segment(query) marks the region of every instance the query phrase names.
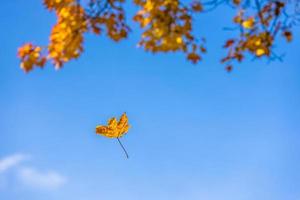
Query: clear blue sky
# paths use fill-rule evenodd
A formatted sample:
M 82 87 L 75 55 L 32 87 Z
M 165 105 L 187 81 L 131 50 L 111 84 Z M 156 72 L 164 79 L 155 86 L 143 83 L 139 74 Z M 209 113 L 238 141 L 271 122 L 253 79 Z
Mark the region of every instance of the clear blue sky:
M 209 54 L 205 57 L 205 61 L 197 65 L 188 64 L 182 54 L 161 54 L 153 55 L 135 47 L 139 34 L 134 25 L 129 39 L 116 44 L 104 37 L 87 36 L 85 40 L 85 51 L 79 60 L 66 64 L 62 70 L 55 71 L 50 64 L 43 70 L 38 69 L 26 75 L 19 68 L 19 61 L 16 56 L 16 51 L 19 46 L 28 41 L 38 44 L 46 44 L 51 27 L 55 22 L 54 15 L 44 10 L 41 1 L 2 1 L 1 5 L 0 20 L 0 56 L 1 60 L 0 75 L 0 160 L 16 154 L 30 155 L 31 159 L 23 161 L 0 174 L 0 200 L 121 200 L 200 200 L 300 200 L 300 69 L 299 63 L 300 38 L 296 37 L 291 45 L 278 43 L 278 53 L 286 53 L 284 62 L 248 61 L 236 67 L 229 75 L 217 61 L 226 53 L 220 47 L 233 32 L 222 32 L 222 28 L 230 24 L 232 13 L 230 9 L 221 9 L 200 18 L 197 24 L 197 33 L 207 36 Z M 121 115 L 126 110 L 132 127 L 129 132 L 122 140 L 130 155 L 130 159 L 126 159 L 116 140 L 108 139 L 94 134 L 95 126 L 106 122 L 109 117 Z M 65 178 L 64 183 L 55 188 L 43 187 L 40 182 L 49 169 Z M 27 180 L 22 173 L 25 167 L 36 170 L 38 181 Z M 299 36 L 299 29 L 294 35 Z

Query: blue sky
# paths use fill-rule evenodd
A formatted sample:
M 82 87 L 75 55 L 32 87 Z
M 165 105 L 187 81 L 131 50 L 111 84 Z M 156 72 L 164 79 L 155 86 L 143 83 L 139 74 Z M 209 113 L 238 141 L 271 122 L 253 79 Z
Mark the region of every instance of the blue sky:
M 1 59 L 0 80 L 0 200 L 46 200 L 50 199 L 95 200 L 153 200 L 180 200 L 184 199 L 197 200 L 267 200 L 300 200 L 300 135 L 300 71 L 299 64 L 300 38 L 295 37 L 292 44 L 278 43 L 278 53 L 287 53 L 283 62 L 247 61 L 237 67 L 229 75 L 218 62 L 225 53 L 220 47 L 233 32 L 222 32 L 222 28 L 230 24 L 233 12 L 229 9 L 220 9 L 197 20 L 197 33 L 207 36 L 209 52 L 204 61 L 197 65 L 189 64 L 181 54 L 161 54 L 153 55 L 135 47 L 139 36 L 137 25 L 133 23 L 133 31 L 128 40 L 116 44 L 104 37 L 87 36 L 85 40 L 85 51 L 79 60 L 68 63 L 62 70 L 55 71 L 50 64 L 44 69 L 25 74 L 19 68 L 19 61 L 16 57 L 16 51 L 19 46 L 28 41 L 38 44 L 46 44 L 51 27 L 55 22 L 54 15 L 44 10 L 41 1 L 3 1 L 1 5 L 0 20 Z M 132 127 L 129 132 L 122 140 L 130 155 L 130 159 L 126 159 L 116 140 L 112 140 L 96 135 L 94 131 L 96 125 L 105 123 L 108 118 L 121 115 L 126 110 Z M 300 35 L 298 29 L 294 35 Z

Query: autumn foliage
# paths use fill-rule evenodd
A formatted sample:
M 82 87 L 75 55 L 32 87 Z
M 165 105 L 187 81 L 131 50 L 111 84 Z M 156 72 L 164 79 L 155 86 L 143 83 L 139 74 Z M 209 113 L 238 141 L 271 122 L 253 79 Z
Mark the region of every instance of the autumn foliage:
M 257 58 L 265 57 L 269 59 L 274 59 L 278 58 L 274 49 L 274 45 L 280 35 L 289 42 L 293 39 L 292 29 L 299 21 L 299 13 L 297 12 L 298 0 L 293 1 L 273 0 L 268 1 L 260 0 L 213 0 L 207 1 L 193 0 L 189 1 L 171 0 L 133 0 L 133 4 L 139 9 L 132 19 L 139 24 L 142 30 L 142 34 L 138 46 L 149 52 L 181 52 L 185 54 L 187 59 L 194 63 L 198 63 L 206 52 L 205 39 L 194 34 L 194 14 L 204 14 L 208 11 L 214 10 L 221 5 L 227 5 L 232 7 L 236 14 L 232 21 L 235 30 L 237 30 L 237 36 L 226 40 L 223 47 L 227 50 L 227 55 L 222 58 L 221 62 L 225 64 L 228 71 L 231 71 L 234 63 L 243 61 L 247 55 Z M 18 51 L 18 56 L 21 61 L 21 68 L 26 72 L 31 71 L 34 67 L 38 67 L 42 68 L 47 62 L 51 62 L 57 69 L 61 68 L 65 63 L 80 56 L 84 49 L 84 34 L 89 33 L 100 35 L 105 35 L 116 42 L 126 38 L 131 30 L 126 20 L 126 13 L 124 9 L 124 0 L 89 0 L 85 7 L 77 0 L 43 0 L 46 9 L 56 14 L 57 22 L 52 28 L 49 39 L 49 44 L 45 46 L 39 46 L 29 43 L 24 44 Z M 208 24 L 202 24 L 203 28 Z
M 269 58 L 276 58 L 276 54 L 273 50 L 275 39 L 278 34 L 283 36 L 289 43 L 292 39 L 291 24 L 289 24 L 284 20 L 289 20 L 288 16 L 284 17 L 280 16 L 284 14 L 285 3 L 278 1 L 267 1 L 262 7 L 258 0 L 254 3 L 256 4 L 257 12 L 251 15 L 247 14 L 247 10 L 240 9 L 238 13 L 234 18 L 233 21 L 239 28 L 239 37 L 230 39 L 226 41 L 224 48 L 228 49 L 228 55 L 222 59 L 222 62 L 231 64 L 235 60 L 240 62 L 244 59 L 245 53 L 249 53 L 253 55 L 258 58 L 265 56 Z

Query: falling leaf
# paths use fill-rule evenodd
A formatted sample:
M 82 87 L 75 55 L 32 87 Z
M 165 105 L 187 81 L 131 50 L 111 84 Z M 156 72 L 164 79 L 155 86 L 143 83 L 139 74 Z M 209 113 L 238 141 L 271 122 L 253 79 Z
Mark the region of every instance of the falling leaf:
M 107 126 L 103 125 L 100 125 L 96 127 L 96 133 L 104 136 L 110 138 L 117 138 L 121 137 L 129 131 L 127 130 L 131 127 L 130 126 L 128 123 L 128 119 L 126 113 L 123 113 L 119 121 L 114 117 L 108 120 L 108 124 Z
M 119 139 L 119 138 L 123 136 L 127 133 L 130 126 L 128 123 L 128 118 L 126 114 L 127 113 L 123 113 L 118 122 L 115 117 L 109 119 L 107 125 L 100 125 L 96 126 L 96 134 L 99 134 L 109 138 L 116 138 L 124 151 L 128 159 L 128 155 L 124 147 Z

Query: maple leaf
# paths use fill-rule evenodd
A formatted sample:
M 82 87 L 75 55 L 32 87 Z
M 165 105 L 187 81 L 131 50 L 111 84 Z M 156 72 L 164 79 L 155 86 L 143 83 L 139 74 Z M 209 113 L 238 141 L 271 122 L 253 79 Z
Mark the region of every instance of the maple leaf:
M 189 54 L 188 53 L 187 59 L 190 60 L 195 64 L 202 58 L 197 54 L 193 52 Z
M 109 119 L 108 122 L 107 126 L 105 125 L 100 125 L 96 126 L 96 134 L 97 134 L 110 138 L 116 138 L 121 146 L 125 153 L 127 158 L 128 158 L 128 155 L 124 147 L 119 139 L 121 137 L 125 135 L 128 131 L 130 127 L 130 126 L 128 123 L 128 118 L 126 114 L 127 113 L 123 113 L 118 122 L 115 117 Z
M 46 57 L 41 53 L 42 49 L 41 47 L 37 46 L 34 45 L 30 43 L 27 43 L 18 49 L 18 56 L 21 60 L 21 64 L 20 65 L 22 69 L 26 72 L 28 72 L 32 70 L 34 66 L 37 66 L 42 68 L 45 64 L 46 60 Z
M 109 138 L 117 138 L 121 137 L 129 131 L 127 130 L 131 127 L 130 126 L 128 123 L 128 119 L 126 113 L 123 113 L 119 121 L 114 117 L 108 120 L 108 124 L 107 126 L 103 125 L 98 125 L 96 128 L 96 134 L 99 134 Z

